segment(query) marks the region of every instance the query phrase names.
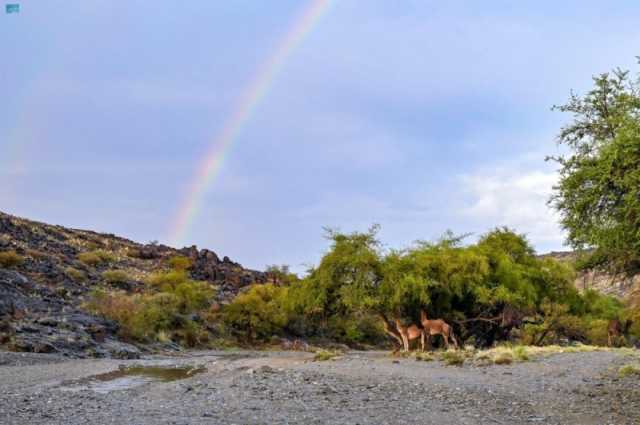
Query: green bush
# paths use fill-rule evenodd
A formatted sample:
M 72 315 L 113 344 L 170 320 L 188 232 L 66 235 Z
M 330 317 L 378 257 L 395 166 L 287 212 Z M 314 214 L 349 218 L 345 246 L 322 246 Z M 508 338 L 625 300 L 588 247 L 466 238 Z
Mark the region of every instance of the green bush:
M 0 267 L 8 268 L 12 268 L 18 266 L 24 262 L 24 258 L 18 254 L 14 251 L 7 251 L 3 252 L 0 252 Z
M 78 260 L 87 265 L 90 266 L 96 267 L 100 265 L 107 264 L 115 261 L 115 255 L 105 250 L 93 250 L 95 251 L 84 252 L 77 255 Z
M 147 279 L 147 283 L 151 286 L 161 290 L 171 290 L 180 284 L 184 282 L 189 280 L 186 272 L 182 270 L 175 270 L 168 272 L 159 272 L 152 275 Z
M 589 319 L 585 318 L 583 321 L 588 344 L 592 345 L 601 346 L 606 346 L 608 342 L 608 328 L 609 320 L 601 319 Z
M 281 301 L 286 295 L 287 289 L 269 284 L 263 285 L 254 285 L 247 291 L 239 295 L 228 305 L 223 308 L 222 313 L 223 321 L 227 327 L 250 342 L 258 340 L 267 341 L 275 334 L 280 334 L 287 321 L 287 317 L 282 307 Z
M 102 273 L 102 276 L 106 283 L 113 284 L 113 285 L 124 284 L 131 280 L 130 276 L 125 271 L 121 270 L 109 270 Z
M 138 294 L 128 294 L 124 292 L 115 292 L 93 291 L 85 307 L 91 311 L 118 322 L 120 326 L 120 335 L 124 338 L 141 341 L 148 341 L 152 340 L 165 341 L 170 338 L 189 346 L 195 346 L 205 343 L 208 339 L 208 334 L 202 325 L 194 320 L 193 315 L 204 315 L 214 296 L 214 290 L 208 283 L 189 280 L 183 273 L 181 280 L 173 276 L 169 279 L 162 275 L 155 276 L 163 283 L 157 286 L 149 286 L 147 290 Z M 125 277 L 118 270 L 106 272 L 107 276 L 119 279 Z
M 65 274 L 71 278 L 73 280 L 77 282 L 83 282 L 85 281 L 87 277 L 85 273 L 80 270 L 77 269 L 72 267 L 68 267 L 66 268 L 65 269 Z
M 191 268 L 193 263 L 191 259 L 180 255 L 170 257 L 167 261 L 167 264 L 171 269 L 183 271 L 187 270 Z

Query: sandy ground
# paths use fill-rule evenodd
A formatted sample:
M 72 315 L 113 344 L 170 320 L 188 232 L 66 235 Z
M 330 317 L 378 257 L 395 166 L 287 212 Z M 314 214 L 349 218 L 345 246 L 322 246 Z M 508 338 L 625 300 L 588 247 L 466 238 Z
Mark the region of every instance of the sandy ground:
M 638 358 L 616 352 L 601 352 L 560 354 L 505 366 L 446 366 L 440 362 L 419 362 L 411 358 L 395 358 L 384 352 L 351 352 L 335 360 L 314 363 L 312 354 L 295 352 L 195 352 L 177 357 L 152 356 L 141 360 L 65 360 L 53 356 L 0 353 L 0 424 L 11 424 L 360 424 L 640 424 L 640 376 L 618 378 L 617 371 L 621 365 L 637 362 Z M 91 376 L 116 370 L 122 365 L 197 365 L 207 367 L 205 372 L 174 382 L 151 382 L 100 392 L 86 384 Z

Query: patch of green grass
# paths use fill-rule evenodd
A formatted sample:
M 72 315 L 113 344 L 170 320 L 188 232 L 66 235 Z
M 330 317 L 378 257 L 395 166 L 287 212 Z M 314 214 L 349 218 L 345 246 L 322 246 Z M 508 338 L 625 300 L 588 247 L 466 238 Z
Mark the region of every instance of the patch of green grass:
M 518 346 L 517 346 L 512 349 L 512 353 L 515 360 L 520 361 L 526 361 L 530 360 L 530 357 L 527 350 L 527 347 L 520 345 Z
M 342 354 L 336 351 L 326 350 L 321 349 L 316 352 L 314 356 L 314 361 L 326 361 L 334 359 Z
M 619 368 L 618 373 L 618 374 L 620 378 L 624 378 L 630 376 L 640 376 L 640 364 L 628 364 Z
M 0 252 L 0 267 L 8 268 L 12 268 L 17 266 L 21 264 L 25 259 L 14 251 L 6 251 L 4 252 Z
M 441 360 L 447 365 L 454 366 L 461 366 L 464 364 L 466 357 L 464 353 L 460 351 L 448 350 L 441 353 L 440 356 Z
M 415 360 L 418 361 L 426 361 L 426 362 L 435 360 L 435 358 L 431 353 L 425 352 L 417 352 L 415 355 Z

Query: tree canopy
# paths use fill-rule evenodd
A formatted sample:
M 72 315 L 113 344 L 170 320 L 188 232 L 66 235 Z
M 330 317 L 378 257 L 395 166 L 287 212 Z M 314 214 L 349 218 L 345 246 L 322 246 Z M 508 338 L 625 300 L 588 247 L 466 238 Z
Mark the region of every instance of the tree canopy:
M 592 316 L 598 319 L 614 317 L 622 306 L 594 292 L 581 296 L 573 284 L 576 275 L 570 266 L 550 258 L 539 258 L 525 237 L 508 228 L 496 228 L 481 236 L 476 243 L 463 244 L 464 238 L 448 233 L 437 242 L 418 242 L 408 248 L 397 250 L 384 250 L 377 237 L 378 227 L 374 226 L 365 232 L 342 233 L 331 229 L 326 233 L 331 245 L 321 260 L 303 279 L 295 279 L 283 287 L 269 286 L 268 291 L 254 289 L 237 298 L 227 309 L 227 323 L 239 332 L 251 330 L 247 337 L 252 339 L 271 332 L 308 337 L 328 338 L 345 342 L 375 342 L 385 338 L 381 328 L 380 315 L 417 323 L 422 308 L 432 317 L 442 318 L 453 324 L 458 335 L 464 340 L 471 338 L 479 345 L 489 345 L 497 340 L 507 338 L 512 328 L 522 327 L 524 317 L 536 318 L 548 315 L 555 318 L 547 327 L 535 328 L 532 341 L 548 340 L 551 334 L 549 328 L 570 329 L 571 334 L 586 338 L 574 325 L 582 320 L 578 316 Z
M 568 103 L 554 108 L 572 115 L 572 121 L 561 130 L 558 140 L 570 150 L 567 154 L 549 158 L 560 165 L 560 178 L 551 201 L 561 215 L 561 224 L 568 233 L 568 242 L 576 249 L 593 248 L 594 252 L 590 265 L 606 266 L 617 271 L 636 272 L 640 267 L 640 78 L 631 78 L 629 71 L 615 71 L 594 77 L 594 88 L 583 96 L 572 93 Z

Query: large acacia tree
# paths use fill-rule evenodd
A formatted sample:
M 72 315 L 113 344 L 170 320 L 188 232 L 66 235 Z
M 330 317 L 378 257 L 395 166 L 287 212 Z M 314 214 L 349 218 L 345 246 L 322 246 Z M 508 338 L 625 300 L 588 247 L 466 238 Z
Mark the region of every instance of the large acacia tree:
M 615 70 L 611 73 L 594 77 L 594 88 L 582 97 L 573 92 L 567 104 L 554 108 L 572 115 L 572 121 L 562 128 L 557 141 L 568 148 L 567 154 L 549 158 L 560 165 L 560 178 L 550 203 L 561 213 L 561 224 L 568 233 L 568 242 L 576 249 L 595 249 L 588 264 L 604 266 L 617 271 L 636 272 L 640 267 L 640 78 L 632 78 L 628 71 Z

